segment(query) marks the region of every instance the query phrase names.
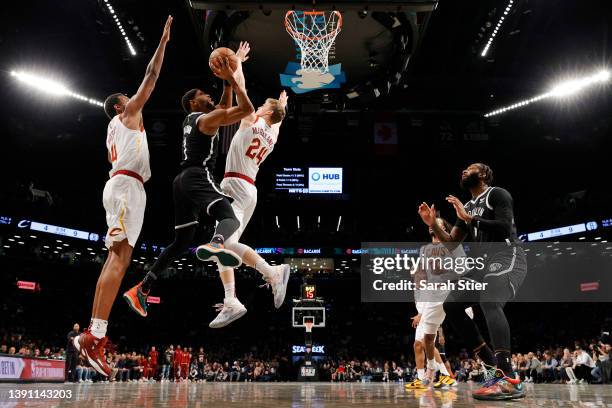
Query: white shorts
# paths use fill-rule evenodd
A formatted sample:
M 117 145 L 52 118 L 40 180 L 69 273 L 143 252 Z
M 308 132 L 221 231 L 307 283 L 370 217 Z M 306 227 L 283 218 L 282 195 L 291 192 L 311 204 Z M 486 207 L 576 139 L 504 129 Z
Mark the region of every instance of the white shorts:
M 415 339 L 422 342 L 425 334 L 437 334 L 437 330 L 443 322 L 445 317 L 445 313 L 443 307 L 443 303 L 439 302 L 434 303 L 425 303 L 422 311 L 420 320 L 416 330 Z
M 257 188 L 252 184 L 242 179 L 233 177 L 229 177 L 223 179 L 220 185 L 224 194 L 226 194 L 234 200 L 231 205 L 236 216 L 240 223 L 239 227 L 236 231 L 227 241 L 239 241 L 240 238 L 251 218 L 256 207 L 257 201 Z
M 118 242 L 127 239 L 130 246 L 134 247 L 137 241 L 141 231 L 144 219 L 144 215 L 146 204 L 146 193 L 143 184 L 139 181 L 132 177 L 124 175 L 117 175 L 107 181 L 103 193 L 103 203 L 106 213 L 106 218 L 108 229 L 105 242 L 109 249 L 113 242 Z

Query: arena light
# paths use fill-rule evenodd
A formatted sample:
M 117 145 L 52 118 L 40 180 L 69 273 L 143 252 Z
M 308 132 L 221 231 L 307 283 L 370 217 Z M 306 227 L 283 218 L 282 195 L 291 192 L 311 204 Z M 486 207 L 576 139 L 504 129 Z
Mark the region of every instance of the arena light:
M 136 52 L 129 39 L 123 26 L 109 1 L 110 0 L 103 0 L 108 9 L 120 33 L 128 47 L 130 52 L 132 56 L 136 56 Z
M 481 56 L 484 57 L 486 56 L 495 38 L 499 31 L 501 26 L 508 15 L 513 5 L 514 0 L 509 0 L 508 4 L 502 15 L 498 21 L 494 29 L 491 33 L 487 42 L 481 53 Z
M 489 117 L 501 114 L 511 110 L 514 110 L 541 100 L 554 97 L 557 98 L 563 98 L 577 93 L 595 84 L 608 82 L 610 79 L 610 72 L 607 70 L 602 70 L 594 74 L 583 78 L 581 78 L 562 82 L 556 85 L 549 91 L 543 94 L 513 104 L 487 113 L 483 117 Z
M 63 96 L 68 96 L 99 106 L 105 106 L 102 102 L 79 94 L 72 91 L 63 84 L 59 82 L 28 73 L 19 71 L 11 71 L 10 75 L 14 77 L 19 81 L 29 86 L 36 88 L 41 91 L 52 95 Z

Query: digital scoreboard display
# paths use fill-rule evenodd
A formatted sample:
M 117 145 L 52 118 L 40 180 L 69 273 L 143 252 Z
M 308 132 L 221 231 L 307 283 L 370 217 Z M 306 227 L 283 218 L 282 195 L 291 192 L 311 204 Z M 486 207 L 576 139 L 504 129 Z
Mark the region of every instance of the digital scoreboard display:
M 276 173 L 275 180 L 275 190 L 280 191 L 285 191 L 291 194 L 343 194 L 343 169 L 338 167 L 286 167 Z
M 302 285 L 302 299 L 305 300 L 312 300 L 316 299 L 316 286 L 311 284 L 304 284 L 306 285 Z

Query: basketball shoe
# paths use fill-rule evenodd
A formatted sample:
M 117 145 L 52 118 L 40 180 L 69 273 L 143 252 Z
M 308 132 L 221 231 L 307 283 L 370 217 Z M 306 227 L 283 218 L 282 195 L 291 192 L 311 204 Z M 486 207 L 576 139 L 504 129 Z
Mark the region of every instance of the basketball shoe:
M 431 383 L 430 380 L 426 379 L 421 380 L 418 378 L 404 385 L 406 390 L 422 389 L 428 389 Z
M 524 387 L 522 381 L 516 376 L 506 376 L 504 372 L 501 369 L 491 368 L 485 377 L 491 377 L 483 383 L 481 387 L 472 394 L 473 398 L 479 400 L 506 400 L 517 399 L 525 397 Z
M 81 353 L 95 370 L 102 375 L 107 377 L 111 374 L 111 370 L 106 361 L 105 354 L 105 346 L 108 340 L 106 336 L 100 339 L 98 339 L 87 329 L 73 339 L 73 344 L 79 353 Z
M 435 388 L 457 387 L 457 383 L 456 380 L 451 377 L 446 375 L 440 374 L 438 381 L 432 386 Z
M 214 307 L 220 312 L 217 316 L 209 325 L 210 328 L 220 328 L 226 326 L 246 314 L 247 310 L 243 304 L 236 298 L 225 298 L 224 303 L 216 304 Z
M 142 283 L 140 283 L 133 287 L 124 293 L 123 297 L 129 305 L 131 309 L 143 317 L 147 317 L 147 304 L 146 302 L 148 294 L 144 293 L 141 288 Z
M 262 278 L 267 282 L 263 286 L 271 287 L 273 293 L 274 299 L 274 304 L 277 309 L 281 307 L 284 301 L 286 293 L 287 286 L 290 274 L 290 267 L 287 263 L 282 265 L 272 266 L 271 268 L 273 269 L 272 273 L 268 276 Z
M 196 257 L 202 261 L 218 261 L 223 267 L 239 267 L 242 263 L 242 259 L 234 252 L 224 247 L 224 244 L 215 241 L 197 247 L 196 252 Z

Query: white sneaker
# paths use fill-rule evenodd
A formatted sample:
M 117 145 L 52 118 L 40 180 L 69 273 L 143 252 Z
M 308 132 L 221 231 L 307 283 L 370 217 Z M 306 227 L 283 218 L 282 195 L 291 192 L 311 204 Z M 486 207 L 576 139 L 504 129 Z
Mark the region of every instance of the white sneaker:
M 578 384 L 583 384 L 585 382 L 584 379 L 580 379 L 578 382 Z
M 576 384 L 576 381 L 572 379 L 571 379 L 565 384 Z
M 288 281 L 290 274 L 290 266 L 287 264 L 281 264 L 283 265 L 272 266 L 273 271 L 271 276 L 265 277 L 266 285 L 271 287 L 274 297 L 274 304 L 277 309 L 281 307 L 283 303 L 285 298 Z
M 214 307 L 220 312 L 217 316 L 209 325 L 210 328 L 220 328 L 226 326 L 236 320 L 243 316 L 247 311 L 245 307 L 236 297 L 228 299 L 229 298 L 225 298 L 223 304 L 216 304 Z

